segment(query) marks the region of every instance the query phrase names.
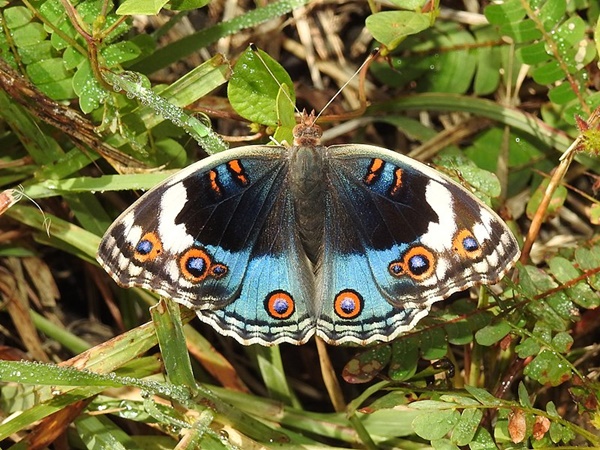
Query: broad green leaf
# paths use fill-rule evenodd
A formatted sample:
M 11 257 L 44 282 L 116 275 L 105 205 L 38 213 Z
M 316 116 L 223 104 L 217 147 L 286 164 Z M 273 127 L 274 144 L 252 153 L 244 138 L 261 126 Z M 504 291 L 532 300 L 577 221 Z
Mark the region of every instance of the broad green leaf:
M 16 6 L 3 9 L 3 19 L 5 24 L 9 29 L 14 30 L 25 25 L 30 22 L 33 17 L 33 14 L 30 10 L 23 6 Z
M 136 14 L 141 15 L 157 15 L 162 8 L 169 0 L 126 0 L 121 3 L 116 12 L 117 14 L 122 15 L 132 15 Z
M 239 58 L 234 68 L 234 72 L 228 84 L 228 97 L 233 108 L 243 117 L 253 122 L 269 126 L 274 128 L 278 126 L 277 103 L 277 98 L 279 94 L 279 86 L 283 84 L 287 85 L 291 94 L 291 102 L 295 104 L 295 98 L 292 80 L 283 67 L 268 55 L 259 49 L 260 58 L 252 49 L 248 48 Z
M 443 328 L 430 328 L 421 334 L 420 345 L 422 358 L 426 360 L 436 360 L 446 356 L 448 349 L 448 345 L 446 341 L 446 337 Z
M 495 450 L 498 448 L 489 433 L 485 428 L 479 427 L 474 437 L 474 439 L 469 445 L 470 450 Z
M 519 382 L 518 387 L 518 396 L 520 405 L 524 407 L 525 408 L 532 408 L 532 405 L 529 396 L 529 394 L 523 382 Z
M 429 440 L 440 439 L 447 435 L 457 424 L 460 418 L 460 413 L 455 409 L 448 409 L 444 410 L 429 410 L 418 416 L 413 420 L 412 425 L 415 432 L 421 438 Z
M 409 35 L 416 34 L 430 27 L 432 17 L 428 14 L 406 11 L 385 11 L 368 16 L 365 22 L 367 28 L 374 38 L 388 49 L 393 50 Z
M 414 338 L 400 338 L 392 344 L 392 352 L 389 370 L 388 373 L 391 378 L 396 381 L 401 381 L 409 379 L 416 374 L 419 355 L 419 349 L 418 340 Z
M 512 329 L 510 325 L 504 320 L 500 320 L 483 328 L 476 332 L 475 337 L 478 344 L 485 346 L 490 346 L 495 344 L 509 334 Z
M 463 410 L 459 420 L 452 432 L 451 441 L 458 446 L 464 446 L 469 444 L 473 439 L 483 416 L 483 410 L 474 408 L 469 408 Z
M 104 100 L 108 97 L 109 93 L 100 84 L 93 75 L 91 66 L 89 61 L 85 60 L 78 68 L 78 69 L 73 77 L 73 87 L 76 93 L 79 97 L 79 102 L 81 110 L 85 113 L 89 113 L 98 108 Z
M 47 34 L 43 27 L 40 23 L 33 22 L 27 24 L 24 26 L 17 29 L 12 32 L 14 44 L 18 47 L 35 45 L 41 43 L 46 38 Z
M 500 3 L 489 4 L 484 10 L 484 13 L 489 22 L 492 24 L 501 26 L 502 25 L 515 22 L 521 20 L 526 14 L 526 10 L 524 9 L 520 0 L 510 0 Z

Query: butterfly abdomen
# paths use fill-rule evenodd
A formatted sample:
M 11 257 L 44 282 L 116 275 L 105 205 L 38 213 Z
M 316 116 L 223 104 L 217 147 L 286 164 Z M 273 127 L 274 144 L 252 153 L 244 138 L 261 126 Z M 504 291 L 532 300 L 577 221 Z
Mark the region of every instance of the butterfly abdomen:
M 309 259 L 315 264 L 319 259 L 319 254 L 322 248 L 325 214 L 325 178 L 323 157 L 325 149 L 321 146 L 313 147 L 295 146 L 291 148 L 290 175 L 290 190 L 294 203 L 295 219 L 303 247 Z

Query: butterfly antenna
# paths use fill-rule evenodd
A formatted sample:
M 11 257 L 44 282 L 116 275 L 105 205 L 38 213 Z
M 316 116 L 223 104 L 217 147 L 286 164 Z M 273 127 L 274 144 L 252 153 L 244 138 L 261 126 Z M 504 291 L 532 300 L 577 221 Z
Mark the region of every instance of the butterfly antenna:
M 356 71 L 354 73 L 339 89 L 320 111 L 315 118 L 315 122 L 332 103 L 352 80 L 360 73 L 362 72 L 365 67 L 368 67 L 377 55 L 379 53 L 379 49 L 375 48 L 369 55 Z M 361 86 L 359 90 L 361 103 L 365 103 L 366 102 L 364 94 L 364 77 L 361 77 Z
M 253 43 L 249 43 L 250 48 L 256 56 L 262 63 L 265 68 L 277 84 L 289 101 L 293 106 L 295 110 L 298 114 L 302 114 L 297 107 L 286 89 L 282 89 L 283 86 L 276 77 L 272 70 L 268 66 L 264 58 L 260 55 L 258 47 Z

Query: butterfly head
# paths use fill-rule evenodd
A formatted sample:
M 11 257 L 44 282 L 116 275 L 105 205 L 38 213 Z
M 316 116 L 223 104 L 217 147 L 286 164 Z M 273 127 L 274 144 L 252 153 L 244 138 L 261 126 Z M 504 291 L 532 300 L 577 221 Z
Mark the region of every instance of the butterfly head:
M 320 145 L 320 141 L 322 134 L 322 130 L 316 123 L 316 118 L 314 110 L 308 115 L 304 110 L 301 115 L 300 123 L 295 126 L 293 130 L 294 142 L 294 146 L 313 147 Z

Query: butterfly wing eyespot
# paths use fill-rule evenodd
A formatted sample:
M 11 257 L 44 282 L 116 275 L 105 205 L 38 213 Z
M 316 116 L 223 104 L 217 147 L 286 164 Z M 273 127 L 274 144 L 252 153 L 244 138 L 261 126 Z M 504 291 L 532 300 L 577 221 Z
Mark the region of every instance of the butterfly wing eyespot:
M 400 261 L 393 261 L 388 267 L 390 274 L 395 277 L 407 276 L 418 282 L 426 280 L 434 274 L 435 270 L 435 264 L 436 260 L 434 255 L 430 250 L 423 246 L 415 246 L 405 252 Z
M 335 312 L 340 318 L 347 319 L 353 319 L 359 316 L 362 311 L 364 305 L 364 301 L 361 295 L 357 292 L 351 289 L 347 289 L 340 292 L 335 296 L 334 303 L 334 308 Z
M 463 228 L 457 232 L 453 240 L 453 250 L 461 259 L 477 259 L 482 257 L 483 253 L 483 249 L 471 231 Z
M 270 317 L 277 319 L 287 319 L 291 317 L 295 310 L 295 303 L 292 297 L 289 293 L 282 290 L 278 290 L 270 293 L 267 297 L 265 303 L 265 308 Z
M 186 280 L 193 283 L 199 283 L 203 281 L 209 276 L 216 278 L 222 278 L 227 272 L 227 267 L 220 263 L 214 263 L 210 255 L 202 249 L 198 248 L 190 248 L 182 254 L 179 260 L 179 266 L 181 273 Z
M 138 262 L 145 263 L 157 259 L 163 251 L 163 249 L 161 241 L 157 234 L 153 232 L 146 232 L 133 249 L 133 256 Z

